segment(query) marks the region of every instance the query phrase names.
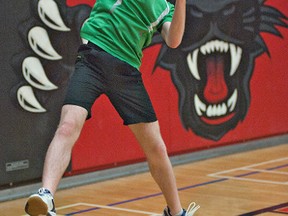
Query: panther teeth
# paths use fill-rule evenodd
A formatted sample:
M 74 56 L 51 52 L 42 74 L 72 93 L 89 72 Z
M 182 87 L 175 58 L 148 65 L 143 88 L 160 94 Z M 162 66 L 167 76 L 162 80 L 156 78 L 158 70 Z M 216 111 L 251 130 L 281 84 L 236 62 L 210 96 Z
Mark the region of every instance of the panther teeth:
M 217 104 L 206 104 L 200 100 L 199 96 L 196 93 L 194 96 L 194 105 L 198 116 L 203 116 L 203 114 L 208 117 L 219 117 L 224 116 L 234 111 L 237 103 L 238 95 L 238 91 L 236 88 L 233 93 L 229 99 L 225 102 L 224 102 Z
M 235 74 L 240 64 L 242 57 L 242 48 L 234 44 L 218 40 L 214 40 L 208 42 L 204 45 L 197 49 L 187 55 L 187 61 L 190 71 L 192 75 L 195 79 L 200 81 L 201 79 L 198 68 L 198 60 L 199 52 L 204 56 L 212 54 L 217 52 L 220 53 L 230 53 L 231 61 L 231 65 L 229 74 L 232 76 Z

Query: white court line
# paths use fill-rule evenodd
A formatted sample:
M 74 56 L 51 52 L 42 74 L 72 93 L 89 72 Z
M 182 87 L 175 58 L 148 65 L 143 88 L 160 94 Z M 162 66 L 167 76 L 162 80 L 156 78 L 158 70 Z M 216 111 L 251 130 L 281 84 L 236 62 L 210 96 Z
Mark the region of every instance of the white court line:
M 136 213 L 141 214 L 153 216 L 161 216 L 161 214 L 159 214 L 151 212 L 136 210 L 124 208 L 122 208 L 110 206 L 101 205 L 88 203 L 77 203 L 68 205 L 65 206 L 57 207 L 56 210 L 57 211 L 74 207 L 82 205 L 92 207 L 97 207 L 105 209 L 109 209 L 113 210 L 124 211 L 132 213 Z M 57 214 L 57 216 L 61 216 L 59 215 Z M 80 211 L 82 210 L 77 210 Z M 23 215 L 26 216 L 28 215 Z
M 240 177 L 235 177 L 222 175 L 216 176 L 218 175 L 210 175 L 209 173 L 209 176 L 219 178 L 224 178 L 236 180 L 249 181 L 261 183 L 277 184 L 280 185 L 278 184 L 283 185 L 288 185 L 288 182 L 272 181 L 259 179 L 255 179 Z
M 151 212 L 136 210 L 124 208 L 122 208 L 111 206 L 102 205 L 87 203 L 78 203 L 76 204 L 81 205 L 93 207 L 97 207 L 101 208 L 106 209 L 116 210 L 129 212 L 142 214 L 151 215 L 159 215 L 159 214 Z M 67 206 L 62 207 L 60 208 L 63 209 L 64 207 L 67 208 Z M 71 205 L 68 206 L 71 207 Z M 60 209 L 59 207 L 58 209 Z M 75 204 L 74 205 L 75 207 Z
M 101 205 L 88 203 L 76 203 L 74 204 L 68 205 L 57 208 L 56 210 L 66 209 L 69 208 L 81 205 L 92 207 L 97 207 L 105 209 L 109 209 L 113 210 L 124 211 L 134 213 L 136 213 L 154 216 L 160 215 L 156 213 L 144 211 L 129 209 L 125 208 L 121 208 L 112 206 Z
M 288 160 L 288 157 L 284 158 L 282 158 L 274 160 L 266 161 L 267 162 L 257 163 L 252 165 L 240 167 L 232 169 L 222 171 L 210 174 L 208 174 L 208 176 L 212 175 L 216 175 L 224 173 L 232 172 L 237 171 L 243 169 L 247 169 L 253 167 L 262 165 L 276 162 Z
M 245 167 L 244 169 L 240 169 L 242 170 L 253 171 L 265 173 L 271 173 L 275 174 L 288 175 L 288 172 L 277 171 L 271 170 L 256 169 L 251 168 L 247 168 L 247 170 Z
M 224 178 L 238 180 L 252 181 L 254 182 L 265 183 L 276 184 L 287 185 L 288 183 L 288 181 L 283 182 L 273 181 L 258 179 L 254 179 L 242 177 L 241 176 L 237 177 L 230 176 L 224 175 L 222 174 L 225 174 L 241 170 L 253 171 L 271 173 L 275 173 L 284 175 L 288 175 L 288 173 L 286 172 L 282 172 L 264 169 L 254 169 L 251 167 L 255 167 L 267 164 L 269 164 L 283 161 L 288 160 L 288 157 L 284 157 L 286 158 L 281 158 L 273 160 L 263 162 L 250 165 L 227 170 L 224 170 L 219 172 L 208 174 L 208 176 L 213 177 L 220 178 Z
M 253 167 L 263 165 L 271 163 L 279 162 L 287 160 L 288 162 L 288 157 L 283 157 L 285 158 L 280 158 L 272 160 L 259 163 L 253 164 L 249 166 L 243 166 L 248 168 Z

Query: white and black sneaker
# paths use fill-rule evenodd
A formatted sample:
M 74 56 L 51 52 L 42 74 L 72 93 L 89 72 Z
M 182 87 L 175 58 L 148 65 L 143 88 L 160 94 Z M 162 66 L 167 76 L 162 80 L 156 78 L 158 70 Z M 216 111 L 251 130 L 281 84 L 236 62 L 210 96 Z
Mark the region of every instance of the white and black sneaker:
M 194 202 L 192 202 L 189 206 L 187 210 L 183 209 L 183 211 L 181 215 L 178 216 L 193 216 L 196 211 L 201 207 Z M 167 207 L 164 209 L 163 216 L 172 216 L 170 212 L 170 209 Z
M 51 193 L 48 189 L 42 188 L 40 188 L 36 194 L 31 195 L 28 199 L 26 203 L 25 210 L 26 213 L 31 216 L 37 216 L 41 215 L 52 216 L 56 216 L 56 212 L 52 194 Z

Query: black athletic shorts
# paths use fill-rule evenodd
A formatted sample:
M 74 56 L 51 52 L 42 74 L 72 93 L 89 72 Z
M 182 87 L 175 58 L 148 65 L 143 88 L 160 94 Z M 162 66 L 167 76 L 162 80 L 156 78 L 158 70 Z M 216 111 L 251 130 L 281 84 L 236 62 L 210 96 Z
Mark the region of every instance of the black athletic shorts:
M 151 101 L 143 84 L 141 73 L 136 68 L 104 51 L 103 49 L 89 42 L 88 44 L 84 44 L 79 47 L 78 53 L 75 66 L 75 70 L 69 82 L 66 97 L 64 101 L 64 104 L 78 105 L 86 109 L 88 112 L 87 120 L 91 117 L 91 108 L 97 98 L 103 94 L 107 95 L 109 99 L 123 120 L 125 125 L 133 124 L 143 122 L 153 122 L 157 120 Z

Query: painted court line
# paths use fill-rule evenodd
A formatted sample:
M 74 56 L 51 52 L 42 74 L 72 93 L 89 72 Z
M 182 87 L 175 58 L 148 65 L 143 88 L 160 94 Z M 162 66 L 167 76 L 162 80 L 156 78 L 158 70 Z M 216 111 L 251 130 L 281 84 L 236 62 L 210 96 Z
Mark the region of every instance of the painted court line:
M 275 174 L 288 175 L 288 172 L 276 171 L 270 170 L 266 169 L 268 170 L 259 169 L 247 168 L 249 169 L 244 168 L 246 169 L 240 169 L 243 170 L 252 171 L 259 172 L 268 173 Z M 288 168 L 288 163 L 287 166 Z
M 264 183 L 283 184 L 288 184 L 288 182 L 279 182 L 275 181 L 261 180 L 244 178 L 242 177 L 257 174 L 263 171 L 267 172 L 273 170 L 279 169 L 288 166 L 288 164 L 281 165 L 261 170 L 262 169 L 255 169 L 251 168 L 254 167 L 271 163 L 279 162 L 283 161 L 288 160 L 288 156 L 287 158 L 282 158 L 268 161 L 238 168 L 232 169 L 210 174 L 208 176 L 220 178 L 220 179 L 205 182 L 184 187 L 177 189 L 180 191 L 186 190 L 199 187 L 226 181 L 231 179 L 252 181 Z M 65 209 L 81 205 L 85 205 L 91 207 L 87 209 L 79 211 L 66 214 L 66 216 L 79 214 L 92 211 L 98 210 L 102 208 L 123 211 L 137 213 L 144 214 L 152 216 L 162 216 L 158 214 L 150 212 L 121 208 L 115 207 L 115 206 L 127 203 L 129 203 L 162 195 L 162 193 L 151 194 L 146 196 L 138 197 L 131 199 L 105 205 L 101 205 L 85 203 L 77 203 L 56 208 L 58 210 Z M 232 176 L 234 177 L 222 175 L 221 174 L 237 171 L 240 170 L 251 171 L 251 172 L 246 173 L 236 176 Z M 273 171 L 279 173 L 283 172 Z M 287 175 L 286 171 L 284 174 Z
M 269 164 L 273 163 L 280 162 L 287 160 L 288 162 L 288 157 L 283 157 L 285 158 L 280 158 L 272 160 L 266 161 L 259 163 L 254 164 L 247 166 L 243 166 L 248 168 L 250 167 L 253 167 L 263 165 Z
M 239 215 L 240 216 L 254 216 L 263 214 L 271 212 L 271 214 L 272 212 L 274 216 L 275 215 L 274 213 L 281 215 L 287 214 L 283 212 L 284 213 L 277 211 L 278 208 L 278 210 L 284 207 L 288 207 L 288 202 L 287 202 L 285 203 L 284 203 L 277 205 L 262 209 L 261 209 L 251 212 Z
M 145 196 L 133 198 L 134 199 L 124 200 L 119 202 L 108 204 L 104 207 L 110 206 L 114 206 L 123 204 L 128 203 L 134 202 L 139 200 L 148 199 L 154 197 L 156 197 L 162 195 L 162 193 L 154 193 L 156 194 L 152 194 Z M 221 182 L 228 180 L 229 179 L 219 179 L 211 181 L 210 181 L 193 185 L 188 186 L 177 189 L 180 191 L 187 190 L 189 189 L 203 186 L 216 183 Z M 98 210 L 101 208 L 97 207 L 93 207 L 95 208 L 90 208 L 82 211 L 72 212 L 68 214 L 67 215 L 67 216 L 71 215 L 75 215 L 86 212 Z M 151 216 L 162 216 L 153 212 Z M 59 209 L 61 208 L 56 208 Z
M 273 181 L 264 179 L 260 179 L 246 178 L 243 176 L 249 176 L 262 173 L 268 173 L 281 175 L 285 176 L 286 174 L 288 177 L 288 172 L 276 171 L 275 170 L 283 168 L 288 167 L 288 163 L 286 164 L 279 165 L 265 169 L 260 169 L 254 168 L 260 166 L 269 164 L 273 165 L 273 163 L 288 161 L 288 157 L 284 157 L 286 158 L 281 158 L 273 160 L 263 162 L 250 165 L 227 170 L 224 170 L 219 172 L 208 174 L 208 176 L 213 177 L 220 178 L 224 178 L 236 180 L 249 181 L 262 183 L 277 184 L 284 185 L 288 185 L 288 178 L 287 176 L 287 181 Z M 231 173 L 236 172 L 238 171 L 250 171 L 250 172 L 234 176 L 230 176 L 227 174 Z
M 254 179 L 239 177 L 234 177 L 222 175 L 220 176 L 212 176 L 214 177 L 225 178 L 233 180 L 249 181 L 253 182 L 262 183 L 274 184 L 281 185 L 288 185 L 288 182 L 273 181 L 258 179 Z M 254 172 L 253 174 L 255 174 Z
M 277 159 L 264 162 L 254 164 L 247 166 L 240 167 L 232 169 L 222 171 L 210 174 L 208 175 L 219 175 L 223 173 L 225 173 L 237 171 L 243 169 L 247 169 L 258 166 L 269 164 L 282 161 L 288 160 L 288 157 L 284 158 L 281 158 Z M 269 169 L 265 169 L 267 170 L 271 169 L 270 167 Z M 279 167 L 278 165 L 277 167 Z
M 113 210 L 122 211 L 133 213 L 135 213 L 147 215 L 152 215 L 154 216 L 159 215 L 159 214 L 151 212 L 136 210 L 124 208 L 114 207 L 106 205 L 102 205 L 87 203 L 75 203 L 75 204 L 63 206 L 59 208 L 55 209 L 57 210 L 61 210 L 77 206 L 88 206 L 93 208 L 86 209 L 81 211 L 77 211 L 77 213 L 70 213 L 67 215 L 72 215 L 82 213 L 99 209 L 109 209 Z
M 143 211 L 130 209 L 124 208 L 114 207 L 107 205 L 102 205 L 87 203 L 74 203 L 74 204 L 63 206 L 56 208 L 56 211 L 63 210 L 63 209 L 67 209 L 79 206 L 84 206 L 93 207 L 88 209 L 82 210 L 73 213 L 65 214 L 68 215 L 73 215 L 87 212 L 92 211 L 99 209 L 109 209 L 118 211 L 122 211 L 132 213 L 136 213 L 145 215 L 156 216 L 160 216 L 162 215 L 152 212 Z M 57 214 L 57 216 L 62 216 L 58 214 Z

